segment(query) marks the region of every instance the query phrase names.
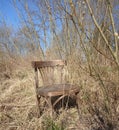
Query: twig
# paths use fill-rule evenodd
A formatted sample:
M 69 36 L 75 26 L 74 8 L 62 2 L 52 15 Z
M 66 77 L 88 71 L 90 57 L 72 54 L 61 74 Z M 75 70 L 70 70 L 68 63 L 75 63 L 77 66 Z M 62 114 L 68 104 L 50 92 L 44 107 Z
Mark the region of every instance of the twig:
M 116 46 L 116 50 L 115 55 L 116 53 L 116 58 L 118 61 L 117 55 L 118 57 L 118 46 L 117 39 L 115 35 L 116 31 L 115 28 L 114 19 L 112 13 L 111 4 L 109 0 L 108 1 L 108 6 L 110 18 L 112 26 L 113 35 L 114 37 L 114 41 Z
M 10 104 L 0 104 L 0 107 L 25 107 L 32 106 L 36 106 L 36 104 L 32 104 L 22 105 Z
M 89 10 L 89 12 L 95 25 L 99 31 L 101 35 L 105 42 L 105 43 L 109 49 L 109 50 L 111 53 L 114 59 L 114 60 L 118 67 L 119 67 L 119 63 L 115 54 L 115 53 L 109 43 L 103 32 L 96 19 L 95 18 L 94 14 L 88 0 L 85 0 L 86 3 Z

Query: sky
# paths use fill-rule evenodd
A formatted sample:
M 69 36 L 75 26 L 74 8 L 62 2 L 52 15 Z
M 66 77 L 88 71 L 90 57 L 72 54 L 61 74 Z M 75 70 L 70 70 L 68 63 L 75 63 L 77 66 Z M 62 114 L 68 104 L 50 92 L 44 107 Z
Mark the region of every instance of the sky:
M 0 0 L 0 19 L 1 17 L 3 21 L 3 19 L 6 21 L 7 25 L 11 25 L 16 28 L 17 28 L 17 27 L 19 23 L 19 18 L 17 14 L 16 10 L 13 5 L 12 6 L 11 0 Z

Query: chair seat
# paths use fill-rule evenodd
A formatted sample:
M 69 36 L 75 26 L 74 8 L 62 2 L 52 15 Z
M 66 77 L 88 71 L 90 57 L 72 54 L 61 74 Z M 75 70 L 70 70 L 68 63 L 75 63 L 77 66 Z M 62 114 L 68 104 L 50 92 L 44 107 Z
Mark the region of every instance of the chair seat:
M 42 87 L 39 87 L 37 91 L 38 93 L 38 95 L 46 97 L 48 96 L 49 97 L 56 96 L 65 95 L 69 95 L 73 93 L 78 93 L 79 91 L 79 87 L 77 85 L 65 84 L 55 84 L 53 85 L 46 86 Z

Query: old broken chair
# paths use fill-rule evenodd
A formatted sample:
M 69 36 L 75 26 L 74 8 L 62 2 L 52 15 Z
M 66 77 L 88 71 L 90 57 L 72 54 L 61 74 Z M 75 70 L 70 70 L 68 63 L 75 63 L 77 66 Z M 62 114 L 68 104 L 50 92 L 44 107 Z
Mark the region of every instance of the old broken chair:
M 42 96 L 45 100 L 47 104 L 51 109 L 51 112 L 53 112 L 54 108 L 55 105 L 65 97 L 68 96 L 75 99 L 78 111 L 79 113 L 78 103 L 78 99 L 79 87 L 76 85 L 69 84 L 64 82 L 63 80 L 64 74 L 64 69 L 66 65 L 66 61 L 62 60 L 55 60 L 51 61 L 33 61 L 32 64 L 35 71 L 35 81 L 36 85 L 35 85 L 37 101 L 38 109 L 38 114 L 40 117 L 40 106 L 41 108 L 40 101 L 40 100 Z M 43 83 L 44 87 L 39 87 L 39 75 L 40 73 Z M 55 97 L 60 97 L 54 102 L 52 102 L 52 99 Z M 58 81 L 60 82 L 57 82 Z

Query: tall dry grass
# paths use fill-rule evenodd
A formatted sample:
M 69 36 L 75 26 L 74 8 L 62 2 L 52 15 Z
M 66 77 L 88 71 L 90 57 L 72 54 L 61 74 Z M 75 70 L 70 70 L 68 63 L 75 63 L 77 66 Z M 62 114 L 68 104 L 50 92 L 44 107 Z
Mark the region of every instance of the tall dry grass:
M 37 118 L 37 111 L 35 95 L 34 84 L 34 73 L 32 68 L 29 64 L 24 61 L 21 66 L 16 65 L 9 68 L 6 68 L 13 74 L 10 74 L 10 77 L 6 77 L 6 75 L 2 75 L 0 83 L 1 84 L 0 91 L 0 122 L 1 130 L 7 129 L 11 130 L 12 129 L 20 130 L 25 129 L 42 129 L 46 130 L 47 129 L 51 130 L 54 129 L 58 130 L 65 129 L 67 130 L 72 129 L 102 129 L 107 130 L 118 129 L 118 117 L 119 111 L 118 100 L 119 96 L 118 95 L 119 91 L 118 86 L 118 72 L 116 67 L 111 65 L 112 66 L 101 66 L 97 69 L 96 67 L 92 72 L 91 76 L 89 71 L 88 73 L 87 65 L 79 62 L 76 58 L 72 57 L 68 59 L 68 69 L 70 74 L 68 79 L 70 82 L 78 84 L 80 87 L 79 101 L 80 107 L 80 113 L 81 111 L 80 119 L 78 119 L 78 115 L 76 109 L 72 108 L 64 111 L 54 120 L 50 119 L 49 112 L 48 108 L 40 118 Z M 11 70 L 12 67 L 12 72 Z

